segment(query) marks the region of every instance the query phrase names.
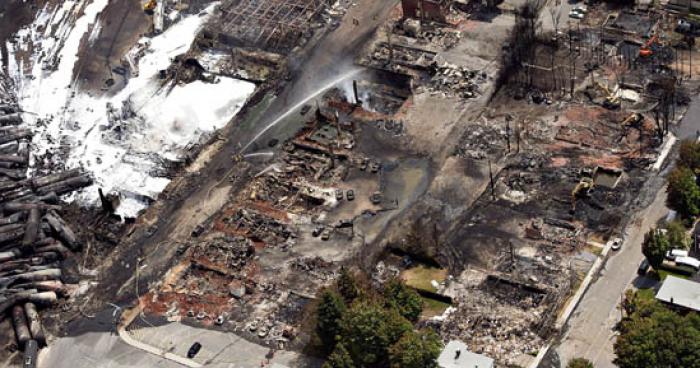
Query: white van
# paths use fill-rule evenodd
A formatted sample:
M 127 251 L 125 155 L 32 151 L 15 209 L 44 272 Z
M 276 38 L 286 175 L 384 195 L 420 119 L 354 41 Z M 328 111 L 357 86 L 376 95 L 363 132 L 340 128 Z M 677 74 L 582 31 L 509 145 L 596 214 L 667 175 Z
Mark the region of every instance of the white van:
M 692 257 L 686 257 L 676 257 L 675 262 L 678 265 L 687 266 L 691 267 L 696 270 L 700 270 L 700 260 L 697 259 Z
M 676 249 L 672 249 L 666 253 L 666 258 L 670 260 L 675 260 L 679 257 L 688 257 L 688 251 L 686 250 Z

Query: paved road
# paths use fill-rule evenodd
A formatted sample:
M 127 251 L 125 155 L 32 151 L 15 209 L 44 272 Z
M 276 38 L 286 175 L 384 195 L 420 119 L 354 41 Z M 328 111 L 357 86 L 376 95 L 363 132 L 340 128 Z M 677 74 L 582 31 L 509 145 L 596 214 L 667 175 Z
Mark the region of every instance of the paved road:
M 576 5 L 583 5 L 583 1 L 555 0 L 548 0 L 540 14 L 541 27 L 543 32 L 553 32 L 555 28 L 554 25 L 555 19 L 557 22 L 557 31 L 563 31 L 569 28 L 576 28 L 578 20 L 569 17 L 569 13 Z
M 657 194 L 651 205 L 637 215 L 628 229 L 628 236 L 621 250 L 611 256 L 598 279 L 587 292 L 568 323 L 568 329 L 561 344 L 557 349 L 562 365 L 566 364 L 571 358 L 582 357 L 591 360 L 596 368 L 616 367 L 612 362 L 615 356 L 613 352 L 613 342 L 615 335 L 613 328 L 620 318 L 620 313 L 618 305 L 624 292 L 633 282 L 637 282 L 636 270 L 643 257 L 641 250 L 641 244 L 645 233 L 667 214 L 668 210 L 665 205 L 666 195 L 665 186 Z
M 693 139 L 697 137 L 696 135 L 700 130 L 700 118 L 698 118 L 700 115 L 700 99 L 695 98 L 691 103 L 683 118 L 678 126 L 677 125 L 676 135 L 682 139 L 687 138 Z
M 176 362 L 134 347 L 127 344 L 115 334 L 107 332 L 89 332 L 78 336 L 60 338 L 52 343 L 49 347 L 41 350 L 37 368 L 125 368 L 129 367 L 144 368 L 156 367 L 161 368 L 187 368 Z M 135 338 L 163 347 L 168 346 L 174 355 L 185 356 L 192 343 L 196 341 L 202 343 L 202 348 L 194 359 L 208 368 L 259 368 L 269 352 L 268 348 L 247 341 L 234 334 L 192 327 L 177 323 L 173 323 L 161 326 L 141 329 L 130 332 Z M 316 368 L 320 366 L 320 362 L 313 359 L 308 359 L 294 352 L 286 351 L 277 351 L 271 361 L 281 367 L 307 367 Z
M 47 348 L 41 350 L 38 361 L 38 368 L 117 368 L 140 367 L 177 368 L 183 368 L 183 366 L 162 358 L 134 348 L 124 343 L 117 335 L 104 332 L 91 332 L 75 337 L 61 338 L 54 342 Z

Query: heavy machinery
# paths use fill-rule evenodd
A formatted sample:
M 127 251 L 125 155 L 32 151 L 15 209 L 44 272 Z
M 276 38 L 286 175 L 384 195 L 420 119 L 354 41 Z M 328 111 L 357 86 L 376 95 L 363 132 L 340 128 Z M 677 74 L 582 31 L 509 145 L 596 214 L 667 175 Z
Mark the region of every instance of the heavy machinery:
M 594 181 L 592 176 L 587 173 L 582 173 L 582 176 L 579 182 L 572 191 L 571 196 L 571 211 L 572 215 L 575 212 L 577 199 L 587 197 L 594 186 Z
M 652 45 L 659 44 L 658 36 L 654 35 L 643 45 L 640 47 L 639 56 L 642 57 L 648 57 L 653 55 Z
M 143 8 L 144 12 L 149 13 L 153 13 L 157 5 L 157 0 L 148 0 L 144 3 Z
M 643 117 L 640 113 L 634 112 L 621 122 L 621 126 L 624 127 L 636 127 L 643 121 Z
M 603 103 L 603 107 L 612 110 L 616 109 L 620 107 L 620 98 L 616 96 L 608 89 L 608 87 L 596 81 L 595 84 L 605 95 L 605 100 Z

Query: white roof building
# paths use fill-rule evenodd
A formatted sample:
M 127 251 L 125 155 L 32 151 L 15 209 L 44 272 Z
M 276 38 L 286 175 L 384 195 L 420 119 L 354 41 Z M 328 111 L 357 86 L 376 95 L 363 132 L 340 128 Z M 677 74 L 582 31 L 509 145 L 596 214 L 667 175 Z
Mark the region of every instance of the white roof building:
M 673 305 L 689 309 L 696 311 L 700 311 L 700 283 L 668 275 L 656 295 L 656 299 Z
M 451 340 L 445 347 L 438 358 L 438 366 L 441 368 L 494 368 L 494 360 L 488 357 L 468 351 L 466 346 L 463 342 L 455 340 Z

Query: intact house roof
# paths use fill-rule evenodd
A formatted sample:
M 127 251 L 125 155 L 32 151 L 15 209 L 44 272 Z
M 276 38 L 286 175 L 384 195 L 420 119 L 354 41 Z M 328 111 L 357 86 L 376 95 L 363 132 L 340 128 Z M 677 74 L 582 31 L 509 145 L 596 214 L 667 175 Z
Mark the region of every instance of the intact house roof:
M 462 341 L 452 340 L 445 346 L 438 359 L 438 366 L 441 368 L 494 368 L 494 360 L 488 357 L 468 351 L 466 346 Z M 457 353 L 459 350 L 459 356 Z
M 696 311 L 700 311 L 700 283 L 695 282 L 668 275 L 656 295 L 656 299 L 673 305 L 678 306 Z

